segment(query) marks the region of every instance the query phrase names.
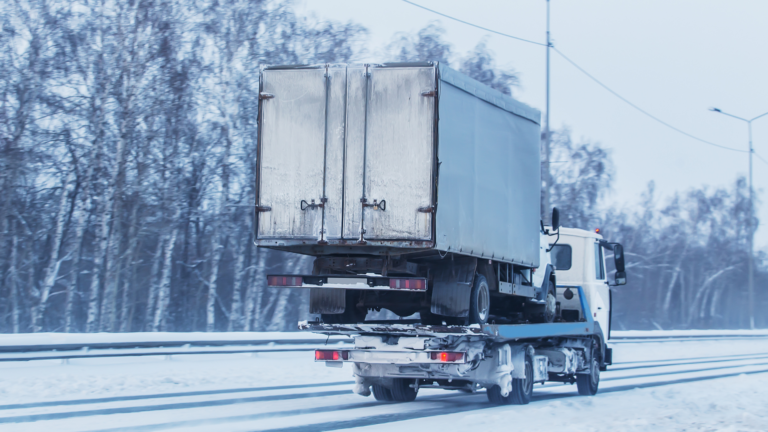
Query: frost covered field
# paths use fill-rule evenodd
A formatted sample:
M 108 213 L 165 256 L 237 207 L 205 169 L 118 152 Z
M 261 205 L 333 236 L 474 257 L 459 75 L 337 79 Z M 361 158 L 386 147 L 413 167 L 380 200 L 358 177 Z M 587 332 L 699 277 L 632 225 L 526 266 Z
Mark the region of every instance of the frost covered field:
M 423 388 L 415 402 L 406 404 L 380 403 L 351 393 L 351 368 L 326 368 L 323 363 L 313 363 L 312 352 L 284 352 L 249 354 L 219 354 L 79 359 L 64 363 L 60 360 L 0 363 L 0 431 L 184 430 L 207 431 L 293 430 L 310 431 L 348 429 L 385 430 L 427 430 L 436 426 L 456 430 L 485 430 L 489 429 L 593 431 L 725 430 L 740 431 L 768 431 L 768 338 L 765 333 L 734 333 L 727 337 L 711 335 L 701 339 L 657 339 L 666 336 L 691 336 L 690 332 L 678 334 L 654 332 L 616 334 L 615 336 L 649 337 L 641 340 L 614 340 L 615 365 L 601 375 L 600 391 L 596 397 L 577 397 L 575 386 L 559 384 L 537 385 L 531 405 L 494 407 L 488 404 L 483 391 L 475 395 Z M 19 345 L 24 341 L 0 339 L 0 345 Z M 42 335 L 36 343 L 51 343 Z M 230 337 L 236 340 L 248 339 L 241 334 Z M 211 334 L 199 336 L 209 340 Z

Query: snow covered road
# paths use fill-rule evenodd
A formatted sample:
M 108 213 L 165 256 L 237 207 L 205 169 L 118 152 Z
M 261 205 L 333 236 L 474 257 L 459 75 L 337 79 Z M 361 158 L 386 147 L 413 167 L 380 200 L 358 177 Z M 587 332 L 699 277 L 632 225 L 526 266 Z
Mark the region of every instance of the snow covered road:
M 189 356 L 76 359 L 64 364 L 59 360 L 0 363 L 0 431 L 148 431 L 152 430 L 233 431 L 269 430 L 314 431 L 362 428 L 369 430 L 424 430 L 435 425 L 456 430 L 477 430 L 490 429 L 596 431 L 639 430 L 713 430 L 768 431 L 768 337 L 738 338 L 728 339 L 620 342 L 614 345 L 615 364 L 601 375 L 600 391 L 596 397 L 578 397 L 575 386 L 556 383 L 536 386 L 532 403 L 526 406 L 492 406 L 483 392 L 472 394 L 423 388 L 415 402 L 402 404 L 377 402 L 351 393 L 351 367 L 331 368 L 313 362 L 311 353 L 210 354 Z

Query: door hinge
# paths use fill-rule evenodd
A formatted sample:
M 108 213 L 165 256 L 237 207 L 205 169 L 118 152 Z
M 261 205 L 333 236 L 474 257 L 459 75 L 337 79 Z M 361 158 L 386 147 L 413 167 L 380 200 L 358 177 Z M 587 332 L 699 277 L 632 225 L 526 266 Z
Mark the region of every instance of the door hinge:
M 259 95 L 259 99 L 261 100 L 266 99 L 270 99 L 275 97 L 275 95 L 263 92 L 262 91 Z
M 272 210 L 271 207 L 267 206 L 263 206 L 257 205 L 255 207 L 256 212 L 268 212 Z
M 430 91 L 425 91 L 421 93 L 422 96 L 431 97 L 432 97 L 436 96 L 437 92 L 438 91 L 432 90 Z
M 429 205 L 431 206 L 427 206 L 418 208 L 418 212 L 425 213 L 434 213 L 435 211 L 435 206 L 433 205 Z

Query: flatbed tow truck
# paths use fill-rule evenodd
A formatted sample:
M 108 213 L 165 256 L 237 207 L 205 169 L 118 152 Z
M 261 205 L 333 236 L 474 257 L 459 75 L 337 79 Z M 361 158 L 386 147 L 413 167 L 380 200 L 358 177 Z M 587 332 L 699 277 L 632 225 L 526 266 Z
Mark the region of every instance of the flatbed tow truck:
M 579 395 L 594 395 L 598 391 L 600 375 L 612 362 L 612 350 L 606 343 L 610 335 L 610 295 L 602 249 L 612 247 L 617 269 L 617 286 L 625 283 L 623 252 L 621 246 L 608 244 L 598 235 L 582 230 L 562 228 L 563 236 L 559 250 L 554 252 L 555 264 L 566 269 L 557 272 L 565 284 L 557 286 L 558 323 L 491 324 L 459 326 L 411 324 L 404 320 L 381 323 L 344 324 L 300 323 L 299 329 L 327 335 L 345 335 L 354 339 L 354 349 L 320 349 L 315 352 L 315 361 L 334 367 L 341 367 L 345 362 L 352 363 L 355 380 L 354 392 L 364 396 L 373 395 L 378 401 L 414 401 L 420 388 L 439 388 L 473 393 L 484 387 L 490 402 L 496 404 L 527 404 L 531 399 L 534 384 L 548 382 L 576 383 Z M 582 280 L 582 285 L 570 284 L 575 280 Z M 596 254 L 582 253 L 594 249 Z M 595 307 L 593 312 L 589 298 Z
M 605 343 L 610 331 L 610 286 L 625 284 L 622 248 L 593 232 L 559 227 L 559 212 L 552 208 L 551 227 L 545 227 L 541 217 L 540 112 L 438 62 L 366 64 L 272 65 L 260 70 L 254 241 L 257 246 L 316 257 L 311 274 L 267 274 L 268 288 L 309 290 L 309 313 L 320 316 L 314 324 L 301 324 L 302 330 L 353 337 L 354 349 L 317 350 L 315 359 L 334 367 L 353 362 L 356 393 L 388 401 L 413 401 L 420 388 L 429 386 L 473 392 L 486 387 L 490 402 L 523 404 L 530 402 L 533 383 L 548 381 L 575 382 L 581 394 L 596 394 L 601 370 L 611 363 L 611 351 Z M 613 251 L 617 270 L 612 284 L 606 276 L 604 249 Z M 401 318 L 387 323 L 370 319 L 382 311 Z

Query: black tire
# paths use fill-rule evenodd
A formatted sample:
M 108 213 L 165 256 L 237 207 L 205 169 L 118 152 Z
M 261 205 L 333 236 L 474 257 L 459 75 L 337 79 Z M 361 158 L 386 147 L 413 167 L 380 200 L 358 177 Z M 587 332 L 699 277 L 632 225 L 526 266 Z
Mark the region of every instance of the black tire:
M 486 393 L 488 399 L 490 403 L 498 405 L 509 405 L 513 403 L 512 397 L 511 393 L 505 397 L 501 395 L 501 390 L 498 385 L 494 385 L 494 386 L 488 389 Z
M 416 380 L 412 379 L 394 378 L 391 393 L 394 401 L 401 402 L 410 402 L 416 399 L 418 388 L 410 386 L 416 386 Z
M 346 290 L 345 297 L 345 311 L 340 314 L 321 314 L 322 322 L 328 324 L 356 324 L 364 321 L 367 314 L 367 310 L 361 310 L 356 307 L 358 295 L 358 292 L 351 290 Z
M 526 355 L 525 358 L 525 379 L 512 379 L 512 391 L 510 395 L 513 404 L 520 405 L 528 404 L 531 400 L 533 391 L 533 367 L 531 358 Z
M 596 352 L 594 352 L 591 359 L 590 370 L 588 374 L 577 374 L 576 377 L 577 382 L 576 382 L 579 395 L 588 396 L 593 396 L 598 392 L 600 376 L 600 370 L 598 358 Z
M 374 397 L 377 401 L 388 402 L 394 400 L 391 390 L 381 385 L 375 384 L 371 386 Z
M 470 298 L 469 324 L 485 324 L 487 321 L 490 314 L 490 303 L 491 299 L 490 294 L 490 290 L 486 279 L 483 275 L 477 274 L 471 291 Z
M 550 278 L 548 282 L 548 288 L 547 293 L 544 297 L 545 301 L 545 305 L 535 305 L 535 311 L 530 316 L 530 321 L 537 323 L 550 323 L 555 322 L 557 310 L 557 305 L 555 285 Z

